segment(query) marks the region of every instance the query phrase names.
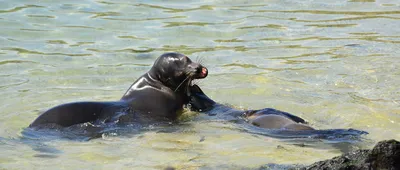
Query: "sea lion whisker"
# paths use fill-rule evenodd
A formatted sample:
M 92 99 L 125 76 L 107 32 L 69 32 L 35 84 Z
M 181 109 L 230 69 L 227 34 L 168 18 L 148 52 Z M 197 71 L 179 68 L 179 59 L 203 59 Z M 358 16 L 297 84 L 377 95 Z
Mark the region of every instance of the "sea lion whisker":
M 204 58 L 201 56 L 200 57 L 199 55 L 198 60 L 197 62 L 202 65 L 204 64 L 202 63 Z
M 187 79 L 191 77 L 192 76 L 187 76 L 177 87 L 174 91 L 175 93 L 179 88 Z
M 198 79 L 194 79 L 192 82 L 192 86 L 195 85 L 201 85 L 202 83 L 203 82 Z
M 195 79 L 196 80 L 192 80 L 191 83 L 192 83 L 191 86 L 194 86 L 192 85 L 197 84 L 197 80 Z

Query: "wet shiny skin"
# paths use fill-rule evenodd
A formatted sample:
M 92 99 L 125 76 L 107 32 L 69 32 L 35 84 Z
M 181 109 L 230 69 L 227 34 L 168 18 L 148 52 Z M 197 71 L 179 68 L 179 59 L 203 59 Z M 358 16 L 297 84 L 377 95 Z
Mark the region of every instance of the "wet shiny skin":
M 252 115 L 248 117 L 247 118 L 249 123 L 255 125 L 255 126 L 267 129 L 277 129 L 296 130 L 313 130 L 315 129 L 307 125 L 298 123 L 288 118 L 278 115 Z
M 147 119 L 152 119 L 153 121 L 167 119 L 171 121 L 177 119 L 185 104 L 188 104 L 188 95 L 187 88 L 195 78 L 205 78 L 207 75 L 207 69 L 200 64 L 191 61 L 188 57 L 178 53 L 164 53 L 155 61 L 151 69 L 132 84 L 131 86 L 119 101 L 109 102 L 78 102 L 63 104 L 52 108 L 43 113 L 29 125 L 30 129 L 39 127 L 44 128 L 56 126 L 67 127 L 74 125 L 85 123 L 93 123 L 97 125 L 97 122 L 104 123 L 112 122 L 128 124 L 148 124 Z M 121 116 L 133 118 L 127 119 L 120 119 Z

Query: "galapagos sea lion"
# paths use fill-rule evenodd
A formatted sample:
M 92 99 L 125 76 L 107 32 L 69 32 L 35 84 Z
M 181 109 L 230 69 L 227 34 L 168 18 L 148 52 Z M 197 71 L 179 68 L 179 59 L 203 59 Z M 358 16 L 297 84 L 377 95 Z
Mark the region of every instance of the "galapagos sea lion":
M 105 102 L 76 102 L 59 105 L 51 108 L 40 115 L 28 126 L 32 128 L 39 127 L 66 127 L 87 122 L 96 123 L 129 121 L 138 122 L 149 120 L 175 120 L 179 115 L 183 108 L 183 106 L 189 102 L 188 92 L 188 88 L 193 79 L 201 79 L 206 77 L 208 73 L 207 68 L 198 63 L 192 61 L 185 55 L 178 53 L 166 53 L 157 58 L 150 70 L 135 81 L 125 93 L 119 101 Z M 128 115 L 129 119 L 122 119 L 120 118 Z

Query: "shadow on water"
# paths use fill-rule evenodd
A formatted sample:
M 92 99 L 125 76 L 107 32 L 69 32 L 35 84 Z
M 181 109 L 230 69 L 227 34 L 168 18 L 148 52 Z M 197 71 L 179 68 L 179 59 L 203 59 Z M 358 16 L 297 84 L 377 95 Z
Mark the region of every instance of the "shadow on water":
M 12 139 L 0 138 L 0 143 L 6 143 L 1 141 L 7 141 L 27 145 L 33 149 L 33 150 L 39 152 L 33 156 L 35 157 L 48 158 L 55 158 L 64 152 L 55 147 L 45 144 L 50 141 L 61 140 L 73 141 L 78 142 L 88 142 L 88 141 L 100 138 L 105 138 L 111 136 L 126 137 L 130 138 L 145 132 L 152 131 L 159 133 L 170 133 L 180 130 L 179 126 L 175 126 L 173 123 L 167 122 L 163 122 L 155 124 L 148 125 L 132 124 L 123 124 L 107 123 L 99 125 L 95 125 L 90 123 L 84 123 L 75 125 L 68 127 L 56 127 L 50 126 L 46 128 L 42 127 L 39 129 L 31 128 L 27 128 L 23 129 L 21 133 L 21 137 L 17 139 Z
M 81 142 L 86 142 L 90 140 L 100 138 L 111 135 L 118 134 L 133 135 L 138 134 L 142 130 L 146 129 L 138 126 L 127 126 L 125 127 L 113 125 L 103 126 L 96 126 L 89 123 L 85 123 L 63 128 L 40 128 L 42 129 L 27 128 L 23 129 L 21 133 L 21 137 L 18 139 L 13 139 L 17 142 L 28 145 L 34 150 L 38 152 L 34 157 L 54 158 L 63 153 L 62 151 L 54 147 L 44 144 L 50 141 L 59 140 L 67 140 Z

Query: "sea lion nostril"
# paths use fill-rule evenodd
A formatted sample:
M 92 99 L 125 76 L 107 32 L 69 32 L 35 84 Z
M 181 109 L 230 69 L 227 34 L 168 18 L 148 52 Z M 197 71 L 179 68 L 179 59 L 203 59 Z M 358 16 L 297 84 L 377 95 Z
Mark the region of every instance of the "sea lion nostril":
M 208 74 L 208 72 L 207 68 L 203 67 L 199 67 L 197 70 L 198 77 L 196 78 L 205 78 Z
M 206 75 L 208 71 L 207 68 L 203 67 L 201 71 L 201 73 L 205 75 L 205 73 Z

